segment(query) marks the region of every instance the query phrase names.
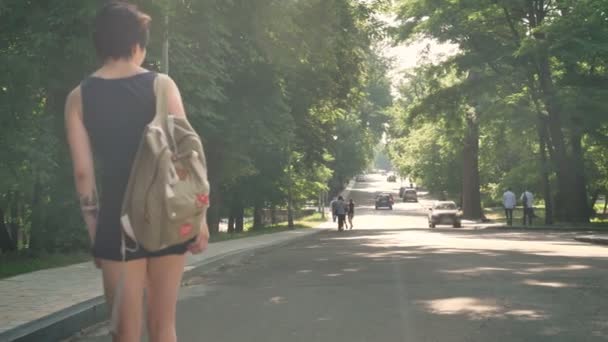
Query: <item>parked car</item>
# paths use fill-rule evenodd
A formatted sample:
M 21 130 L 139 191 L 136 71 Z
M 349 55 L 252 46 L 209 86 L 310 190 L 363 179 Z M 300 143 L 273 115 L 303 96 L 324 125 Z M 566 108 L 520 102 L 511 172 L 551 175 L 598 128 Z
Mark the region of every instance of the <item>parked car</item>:
M 365 178 L 363 175 L 358 175 L 356 178 L 356 182 L 365 182 L 366 179 Z
M 455 228 L 461 228 L 461 215 L 460 211 L 455 202 L 451 201 L 436 201 L 433 205 L 429 210 L 428 219 L 428 223 L 430 228 L 434 228 L 438 225 L 444 224 L 447 225 L 451 225 Z
M 408 201 L 418 202 L 417 193 L 418 192 L 414 189 L 408 188 L 404 190 L 403 195 L 402 197 L 404 202 L 410 202 Z
M 380 208 L 387 208 L 390 210 L 394 209 L 393 208 L 394 200 L 392 195 L 390 194 L 383 193 L 383 194 L 378 195 L 375 200 L 375 209 L 377 210 Z
M 397 181 L 397 177 L 394 175 L 390 175 L 387 177 L 387 181 L 390 182 L 395 182 Z

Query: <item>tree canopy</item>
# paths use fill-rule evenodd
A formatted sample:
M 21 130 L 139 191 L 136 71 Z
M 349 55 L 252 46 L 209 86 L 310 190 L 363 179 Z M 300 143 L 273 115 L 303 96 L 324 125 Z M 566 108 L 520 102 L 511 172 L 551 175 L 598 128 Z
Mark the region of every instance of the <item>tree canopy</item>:
M 547 209 L 547 223 L 555 219 L 573 222 L 586 222 L 593 213 L 591 209 L 599 193 L 608 193 L 602 173 L 608 166 L 601 152 L 606 150 L 607 106 L 601 99 L 605 96 L 608 72 L 605 66 L 608 49 L 607 0 L 404 0 L 395 2 L 400 26 L 392 31 L 400 42 L 428 36 L 440 42 L 456 44 L 459 48 L 458 53 L 442 62 L 418 67 L 401 90 L 402 100 L 394 118 L 393 136 L 397 141 L 392 153 L 398 165 L 405 172 L 423 175 L 425 184 L 442 184 L 443 188 L 463 197 L 479 187 L 490 202 L 508 186 L 520 191 L 526 188 L 542 193 Z M 440 136 L 435 155 L 416 160 L 411 154 L 429 147 L 418 147 L 414 139 L 424 132 Z M 446 184 L 442 177 L 452 165 L 463 172 L 452 175 L 452 185 Z M 471 148 L 468 142 L 475 141 L 480 146 Z
M 209 218 L 212 231 L 217 231 L 220 219 L 250 208 L 284 207 L 290 198 L 297 207 L 327 191 L 338 191 L 349 178 L 367 167 L 373 158 L 373 149 L 381 137 L 387 109 L 391 104 L 387 62 L 376 51 L 373 44 L 381 33 L 373 13 L 378 5 L 376 1 L 326 0 L 287 1 L 275 0 L 188 0 L 180 1 L 138 0 L 133 2 L 153 17 L 151 39 L 145 64 L 148 69 L 160 70 L 164 32 L 168 28 L 170 74 L 180 87 L 190 120 L 203 139 L 207 155 L 213 198 Z M 92 19 L 103 1 L 9 1 L 0 2 L 0 112 L 0 147 L 0 249 L 63 250 L 86 247 L 87 239 L 75 200 L 69 157 L 64 136 L 63 107 L 67 93 L 98 66 L 91 41 Z M 163 25 L 167 15 L 169 26 Z

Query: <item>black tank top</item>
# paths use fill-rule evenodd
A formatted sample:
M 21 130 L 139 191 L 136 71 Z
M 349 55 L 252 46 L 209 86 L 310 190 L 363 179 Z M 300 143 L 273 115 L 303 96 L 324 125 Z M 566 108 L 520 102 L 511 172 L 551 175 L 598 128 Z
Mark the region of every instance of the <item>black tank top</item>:
M 89 77 L 82 82 L 81 88 L 83 111 L 83 121 L 89 135 L 99 179 L 100 208 L 97 231 L 96 244 L 103 243 L 107 239 L 106 243 L 116 244 L 116 238 L 120 233 L 120 214 L 122 202 L 129 178 L 131 167 L 145 127 L 153 119 L 155 112 L 155 98 L 153 85 L 156 73 L 146 72 L 129 77 L 118 79 L 105 79 L 94 77 Z

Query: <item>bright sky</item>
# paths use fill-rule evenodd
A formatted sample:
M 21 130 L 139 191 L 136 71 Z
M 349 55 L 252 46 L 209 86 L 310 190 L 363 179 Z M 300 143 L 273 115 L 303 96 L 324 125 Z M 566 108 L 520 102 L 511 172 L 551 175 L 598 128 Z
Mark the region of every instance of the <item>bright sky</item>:
M 387 44 L 381 48 L 385 56 L 393 60 L 393 69 L 390 75 L 394 85 L 398 84 L 401 78 L 403 71 L 414 68 L 423 63 L 434 63 L 452 55 L 456 54 L 458 50 L 456 45 L 452 44 L 441 44 L 431 39 L 427 39 L 421 38 L 421 39 L 396 46 L 392 46 Z M 399 25 L 394 18 L 385 14 L 383 14 L 378 17 L 389 25 Z M 428 49 L 427 59 L 423 61 L 422 57 Z

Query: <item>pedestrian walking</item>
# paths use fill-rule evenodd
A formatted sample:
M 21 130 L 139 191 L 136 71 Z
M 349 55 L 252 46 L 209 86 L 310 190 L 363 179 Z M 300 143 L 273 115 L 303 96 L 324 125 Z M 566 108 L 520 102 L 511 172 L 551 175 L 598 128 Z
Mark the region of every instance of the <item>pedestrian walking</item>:
M 512 192 L 511 188 L 507 188 L 506 192 L 503 195 L 503 206 L 505 211 L 505 215 L 507 223 L 508 226 L 512 226 L 513 222 L 513 211 L 516 205 L 516 197 L 514 193 Z
M 526 226 L 527 224 L 532 225 L 532 221 L 534 216 L 534 211 L 533 206 L 534 198 L 532 193 L 527 190 L 526 190 L 522 193 L 521 198 L 521 199 L 523 206 L 523 225 Z
M 353 200 L 351 199 L 350 198 L 348 205 L 348 223 L 350 224 L 350 228 L 352 231 L 353 227 L 353 220 L 355 213 L 355 204 Z
M 332 219 L 334 223 L 336 222 L 337 218 L 336 207 L 337 209 L 337 199 L 335 196 L 334 199 L 330 202 L 330 206 L 332 214 Z
M 132 166 L 146 126 L 155 118 L 156 110 L 155 80 L 161 75 L 140 67 L 145 59 L 151 18 L 136 7 L 123 1 L 112 1 L 106 3 L 97 13 L 94 24 L 94 45 L 102 66 L 90 76 L 85 78 L 67 97 L 65 112 L 65 127 L 73 165 L 73 171 L 82 213 L 89 234 L 95 265 L 101 269 L 105 297 L 115 325 L 112 332 L 114 341 L 140 341 L 144 312 L 143 299 L 146 291 L 147 326 L 149 339 L 153 341 L 176 342 L 175 324 L 176 304 L 184 267 L 186 252 L 199 253 L 206 249 L 209 235 L 207 224 L 202 224 L 198 236 L 186 242 L 150 253 L 142 247 L 130 249 L 136 242 L 123 235 L 121 219 L 121 203 L 126 192 Z M 162 76 L 167 82 L 165 101 L 169 111 L 176 119 L 185 120 L 186 116 L 178 87 L 173 81 Z M 96 175 L 94 161 L 102 165 L 100 177 Z M 96 184 L 104 195 L 98 201 Z M 208 198 L 200 196 L 202 209 Z
M 342 196 L 339 196 L 337 201 L 336 204 L 336 213 L 338 220 L 338 230 L 341 231 L 345 228 L 344 227 L 346 219 L 346 215 L 348 211 L 348 207 Z

